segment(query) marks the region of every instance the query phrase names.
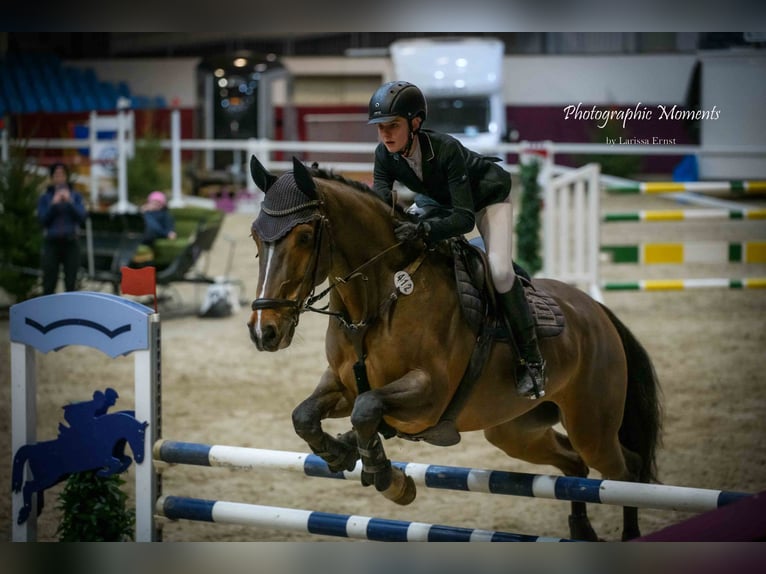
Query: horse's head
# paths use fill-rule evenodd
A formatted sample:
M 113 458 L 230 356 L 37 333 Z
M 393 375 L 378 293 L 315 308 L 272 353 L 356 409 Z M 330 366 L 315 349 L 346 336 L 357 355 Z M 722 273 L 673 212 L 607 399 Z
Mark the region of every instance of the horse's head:
M 307 168 L 297 159 L 293 160 L 294 170 L 277 177 L 268 172 L 253 155 L 251 159 L 251 174 L 256 184 L 265 194 L 260 212 L 252 227 L 252 236 L 257 246 L 259 261 L 259 276 L 256 299 L 252 306 L 253 312 L 248 323 L 251 338 L 259 350 L 275 351 L 286 347 L 290 344 L 303 305 L 315 286 L 325 280 L 327 274 L 321 259 L 323 221 L 319 207 L 321 203 L 315 184 Z

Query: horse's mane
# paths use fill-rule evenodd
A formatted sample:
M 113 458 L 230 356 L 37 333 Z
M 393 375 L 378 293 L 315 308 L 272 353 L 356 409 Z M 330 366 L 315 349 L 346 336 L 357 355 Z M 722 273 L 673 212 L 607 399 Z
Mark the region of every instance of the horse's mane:
M 376 193 L 372 188 L 363 182 L 345 177 L 332 171 L 320 168 L 314 163 L 310 169 L 311 176 L 318 178 L 341 183 L 376 199 L 385 205 L 389 206 L 381 196 Z M 404 210 L 399 204 L 395 204 L 395 210 L 398 215 L 406 217 Z

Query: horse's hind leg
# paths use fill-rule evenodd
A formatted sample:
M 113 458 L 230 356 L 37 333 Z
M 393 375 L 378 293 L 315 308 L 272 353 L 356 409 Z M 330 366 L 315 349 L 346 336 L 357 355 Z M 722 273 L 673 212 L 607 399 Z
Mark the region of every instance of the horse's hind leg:
M 557 432 L 549 426 L 551 421 L 548 415 L 543 416 L 543 409 L 535 409 L 519 418 L 485 430 L 485 435 L 488 441 L 511 457 L 542 465 L 550 465 L 560 469 L 563 474 L 568 476 L 587 477 L 589 469 L 565 435 Z M 582 502 L 572 502 L 569 523 L 570 536 L 574 539 L 594 541 L 599 540 L 589 521 L 586 504 Z
M 327 368 L 314 392 L 294 409 L 292 416 L 294 428 L 297 434 L 306 441 L 312 451 L 326 461 L 331 471 L 353 470 L 359 457 L 356 444 L 345 435 L 337 438 L 332 437 L 322 429 L 321 421 L 331 416 L 346 416 L 351 412 L 351 407 L 343 394 L 340 382 L 331 370 Z
M 574 446 L 589 466 L 599 471 L 604 479 L 633 482 L 637 480 L 641 461 L 639 456 L 621 445 L 618 434 L 621 420 L 621 409 L 617 407 L 625 399 L 617 395 L 611 395 L 605 390 L 599 394 L 601 405 L 591 402 L 586 405 L 573 403 L 565 413 L 569 438 Z M 624 507 L 623 512 L 623 530 L 622 539 L 627 540 L 640 536 L 638 521 L 638 510 L 634 507 Z M 594 415 L 597 411 L 603 414 L 598 418 L 599 426 L 593 426 Z M 618 388 L 617 385 L 602 384 L 602 389 Z

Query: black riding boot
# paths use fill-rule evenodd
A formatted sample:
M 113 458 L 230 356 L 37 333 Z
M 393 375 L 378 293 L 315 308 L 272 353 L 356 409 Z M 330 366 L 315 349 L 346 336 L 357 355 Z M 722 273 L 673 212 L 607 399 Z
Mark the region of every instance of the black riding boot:
M 516 375 L 517 392 L 524 397 L 531 399 L 540 398 L 545 395 L 544 387 L 546 379 L 545 370 L 545 362 L 541 355 L 538 344 L 534 320 L 520 280 L 517 278 L 514 282 L 512 289 L 505 293 L 497 293 L 504 312 L 507 325 L 520 353 L 520 360 Z

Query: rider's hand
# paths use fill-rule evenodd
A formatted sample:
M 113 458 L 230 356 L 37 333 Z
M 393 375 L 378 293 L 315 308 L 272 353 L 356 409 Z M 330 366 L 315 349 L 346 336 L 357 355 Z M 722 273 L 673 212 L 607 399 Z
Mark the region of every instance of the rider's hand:
M 431 226 L 426 222 L 421 221 L 417 223 L 405 221 L 395 223 L 395 235 L 397 240 L 401 242 L 414 241 L 419 239 L 426 240 Z

